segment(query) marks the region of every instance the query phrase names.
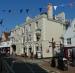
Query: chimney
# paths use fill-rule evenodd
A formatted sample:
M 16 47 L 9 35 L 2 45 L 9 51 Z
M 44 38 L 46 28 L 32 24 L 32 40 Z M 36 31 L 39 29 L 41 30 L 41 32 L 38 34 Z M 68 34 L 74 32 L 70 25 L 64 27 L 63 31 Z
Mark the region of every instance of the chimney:
M 51 3 L 49 3 L 48 6 L 48 12 L 47 10 L 48 19 L 53 18 L 53 7 Z

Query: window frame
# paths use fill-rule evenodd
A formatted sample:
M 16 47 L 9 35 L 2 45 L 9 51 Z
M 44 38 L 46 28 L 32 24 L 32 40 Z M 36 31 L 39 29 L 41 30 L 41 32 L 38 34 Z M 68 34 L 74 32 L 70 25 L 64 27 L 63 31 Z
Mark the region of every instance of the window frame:
M 71 44 L 72 42 L 71 43 L 71 38 L 67 38 L 67 44 Z

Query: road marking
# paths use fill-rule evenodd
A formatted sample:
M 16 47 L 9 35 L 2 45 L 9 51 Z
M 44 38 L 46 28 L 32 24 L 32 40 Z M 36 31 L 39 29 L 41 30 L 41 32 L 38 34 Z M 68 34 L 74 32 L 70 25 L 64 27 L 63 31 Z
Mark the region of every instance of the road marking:
M 24 62 L 28 68 L 29 68 L 32 73 L 35 73 L 32 69 L 28 64 L 25 63 L 27 62 Z

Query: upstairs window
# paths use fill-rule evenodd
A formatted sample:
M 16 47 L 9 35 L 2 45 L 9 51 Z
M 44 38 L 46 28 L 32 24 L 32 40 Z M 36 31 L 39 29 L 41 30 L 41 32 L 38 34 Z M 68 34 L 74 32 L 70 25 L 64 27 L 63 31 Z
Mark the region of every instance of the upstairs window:
M 74 23 L 74 27 L 75 29 L 75 25 Z
M 38 29 L 38 21 L 36 21 L 36 26 Z
M 31 35 L 29 35 L 29 41 L 31 41 Z
M 71 44 L 71 38 L 67 38 L 67 44 Z
M 31 24 L 28 25 L 31 27 Z
M 29 26 L 28 30 L 31 31 L 31 24 L 29 24 Z

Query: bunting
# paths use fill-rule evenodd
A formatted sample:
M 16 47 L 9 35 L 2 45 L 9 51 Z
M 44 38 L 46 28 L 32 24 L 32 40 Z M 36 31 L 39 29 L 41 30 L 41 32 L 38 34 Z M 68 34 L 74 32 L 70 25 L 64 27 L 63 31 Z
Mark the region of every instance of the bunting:
M 39 8 L 39 11 L 42 12 L 42 8 Z
M 75 6 L 75 2 L 71 1 L 70 3 L 66 4 L 53 5 L 54 10 L 57 10 L 58 7 L 66 7 L 66 6 L 70 7 L 74 7 Z M 17 12 L 18 12 L 18 10 L 21 15 L 24 11 L 25 12 L 28 14 L 30 10 L 34 10 L 33 9 L 36 10 L 33 8 L 34 9 L 27 8 L 27 9 L 22 8 L 15 11 Z M 7 13 L 8 12 L 9 13 L 13 13 L 14 11 L 15 10 L 10 9 L 6 10 L 8 9 L 4 9 L 0 10 L 0 12 Z M 39 9 L 39 12 L 43 12 L 41 11 L 48 8 L 41 7 L 37 9 Z M 0 19 L 0 25 L 2 26 L 4 20 L 2 19 Z
M 75 6 L 75 2 L 71 2 L 67 4 L 65 4 L 53 5 L 54 10 L 55 10 L 59 7 L 64 7 L 68 6 L 71 7 Z M 16 12 L 20 11 L 18 12 L 23 13 L 25 10 L 28 15 L 29 10 L 33 10 L 28 8 L 26 9 L 23 8 L 21 9 L 16 10 Z M 5 9 L 1 10 L 0 11 L 1 12 L 7 12 L 10 13 L 15 11 L 11 9 L 8 9 L 10 10 Z M 40 8 L 38 8 L 40 12 L 45 8 L 42 7 Z M 35 10 L 34 7 L 33 9 Z
M 20 13 L 24 12 L 23 11 L 23 9 L 20 9 Z
M 11 13 L 11 9 L 9 9 L 8 12 Z
M 28 14 L 29 10 L 30 9 L 26 9 L 26 13 Z
M 0 22 L 1 26 L 3 22 L 3 19 L 1 19 Z
M 56 10 L 58 6 L 54 6 L 55 11 Z

